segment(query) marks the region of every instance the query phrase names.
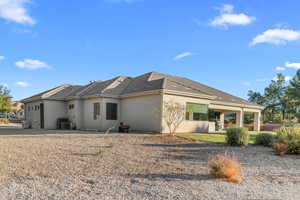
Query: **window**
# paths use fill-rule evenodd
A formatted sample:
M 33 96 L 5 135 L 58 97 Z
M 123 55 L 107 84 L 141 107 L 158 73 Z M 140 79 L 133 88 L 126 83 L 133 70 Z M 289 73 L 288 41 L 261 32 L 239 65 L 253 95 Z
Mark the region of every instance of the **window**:
M 73 108 L 75 107 L 74 104 L 69 104 L 69 110 L 75 109 Z
M 208 105 L 202 104 L 187 103 L 186 106 L 186 120 L 197 121 L 208 121 Z
M 94 111 L 93 116 L 94 114 L 94 120 L 100 120 L 100 103 L 94 103 Z
M 118 107 L 117 103 L 107 103 L 106 106 L 106 120 L 117 120 L 117 111 Z

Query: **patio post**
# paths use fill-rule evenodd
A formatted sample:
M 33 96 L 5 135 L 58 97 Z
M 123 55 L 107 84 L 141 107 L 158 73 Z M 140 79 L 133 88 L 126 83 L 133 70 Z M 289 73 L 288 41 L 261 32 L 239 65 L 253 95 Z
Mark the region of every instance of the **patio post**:
M 221 112 L 220 115 L 221 131 L 222 130 L 225 128 L 225 113 Z
M 243 127 L 244 123 L 243 124 L 244 120 L 244 112 L 242 109 L 241 111 L 236 113 L 236 125 L 239 127 Z
M 254 114 L 254 131 L 260 131 L 260 127 L 261 123 L 260 125 L 261 116 L 261 112 L 257 112 L 255 113 Z

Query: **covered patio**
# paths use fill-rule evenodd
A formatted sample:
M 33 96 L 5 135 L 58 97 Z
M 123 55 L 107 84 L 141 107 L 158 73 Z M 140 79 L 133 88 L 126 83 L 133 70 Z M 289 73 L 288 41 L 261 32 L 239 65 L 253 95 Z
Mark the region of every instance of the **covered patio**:
M 261 123 L 261 113 L 262 107 L 252 108 L 248 106 L 243 106 L 239 107 L 227 105 L 213 104 L 209 104 L 209 109 L 214 111 L 215 115 L 215 123 L 213 128 L 213 124 L 208 132 L 212 132 L 221 131 L 225 129 L 225 115 L 230 115 L 234 117 L 235 125 L 239 127 L 245 127 L 244 121 L 246 113 L 247 114 L 251 114 L 254 116 L 253 119 L 253 130 L 256 131 L 260 131 Z

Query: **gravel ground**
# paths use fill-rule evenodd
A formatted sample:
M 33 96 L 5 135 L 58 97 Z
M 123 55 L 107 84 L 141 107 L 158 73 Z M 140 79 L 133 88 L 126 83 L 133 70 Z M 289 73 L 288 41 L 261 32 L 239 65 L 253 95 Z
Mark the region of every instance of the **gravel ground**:
M 218 144 L 195 142 L 176 138 L 137 134 L 122 135 L 116 134 L 104 135 L 83 133 L 77 134 L 52 134 L 56 132 L 37 132 L 33 135 L 22 135 L 12 136 L 8 130 L 0 130 L 0 156 L 1 174 L 3 181 L 0 185 L 0 199 L 139 199 L 249 199 L 300 199 L 300 156 L 287 156 L 281 157 L 275 156 L 270 148 L 255 146 L 250 146 L 246 148 L 233 148 Z M 242 185 L 213 179 L 208 176 L 207 161 L 208 156 L 220 152 L 227 152 L 239 158 L 243 168 L 242 175 L 243 181 Z M 99 147 L 103 150 L 100 155 L 95 152 Z

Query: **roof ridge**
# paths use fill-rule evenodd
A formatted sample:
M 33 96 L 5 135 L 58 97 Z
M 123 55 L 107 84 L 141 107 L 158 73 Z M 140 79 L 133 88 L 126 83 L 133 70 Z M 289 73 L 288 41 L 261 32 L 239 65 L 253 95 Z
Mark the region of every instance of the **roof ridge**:
M 59 92 L 66 88 L 72 86 L 69 84 L 64 84 L 62 85 L 57 87 L 49 91 L 44 94 L 41 95 L 41 98 L 46 98 L 58 93 Z
M 167 82 L 168 78 L 166 77 L 164 77 L 163 80 L 162 89 L 165 89 L 166 87 Z
M 94 84 L 98 82 L 92 82 L 82 87 L 86 87 L 84 88 L 80 91 L 79 91 L 74 95 L 77 96 L 78 96 L 85 91 L 91 88 L 93 84 L 94 86 Z
M 108 91 L 109 86 L 110 86 L 116 82 L 117 81 L 121 79 L 122 78 L 128 78 L 125 76 L 118 76 L 112 79 L 106 81 L 113 81 L 105 87 L 101 92 L 102 93 L 104 93 L 107 89 Z
M 202 91 L 202 90 L 199 89 L 191 86 L 189 86 L 183 83 L 181 83 L 175 80 L 172 80 L 168 79 L 172 82 L 174 82 L 185 87 L 187 87 L 202 93 L 206 95 L 213 96 L 215 95 L 212 95 Z

